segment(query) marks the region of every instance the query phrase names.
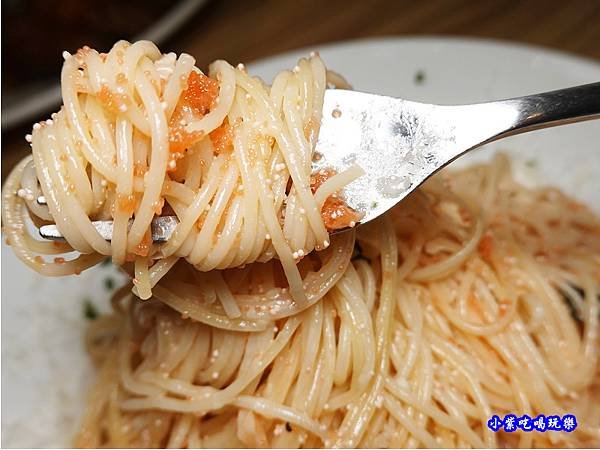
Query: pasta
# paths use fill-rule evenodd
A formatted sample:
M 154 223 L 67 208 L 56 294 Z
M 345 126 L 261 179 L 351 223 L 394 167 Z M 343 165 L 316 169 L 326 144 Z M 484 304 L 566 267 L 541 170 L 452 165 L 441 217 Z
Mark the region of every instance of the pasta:
M 212 63 L 208 77 L 195 67 L 191 55 L 161 54 L 153 43 L 144 40 L 133 44 L 121 40 L 106 55 L 84 46 L 74 56 L 66 53 L 61 77 L 64 106 L 48 120 L 34 125 L 31 137 L 33 156 L 24 160 L 8 179 L 3 214 L 9 240 L 20 259 L 43 275 L 54 276 L 78 273 L 110 255 L 117 266 L 133 261 L 135 292 L 142 300 L 151 297 L 153 287 L 181 257 L 201 272 L 241 266 L 277 257 L 289 282 L 288 303 L 294 302 L 296 312 L 309 306 L 319 295 L 307 294 L 295 263 L 314 249 L 328 248 L 330 242 L 323 207 L 349 181 L 361 174 L 359 167 L 333 176 L 323 186 L 315 186 L 311 173 L 312 154 L 316 143 L 327 74 L 324 64 L 318 56 L 300 60 L 295 70 L 282 72 L 270 87 L 246 74 L 243 65 L 234 68 L 222 60 Z M 63 244 L 34 242 L 25 229 L 26 208 L 37 222 L 53 221 L 67 241 Z M 177 216 L 179 223 L 167 243 L 151 245 L 151 220 L 165 213 Z M 224 286 L 218 274 L 212 274 L 213 286 L 230 318 L 240 316 Z M 337 211 L 343 213 L 346 220 L 329 221 L 333 228 L 343 228 L 359 219 L 351 209 L 338 204 Z M 107 243 L 93 225 L 93 220 L 113 220 L 112 240 Z M 49 262 L 40 255 L 52 255 L 73 250 L 81 255 L 66 262 L 62 257 Z M 35 203 L 41 189 L 48 206 Z
M 113 299 L 115 313 L 91 325 L 87 345 L 102 371 L 76 444 L 83 446 L 256 447 L 595 447 L 600 441 L 600 394 L 598 354 L 600 222 L 590 211 L 553 189 L 528 190 L 513 182 L 506 157 L 498 156 L 493 163 L 454 173 L 442 172 L 382 218 L 361 227 L 342 245 L 349 250 L 342 276 L 317 303 L 301 313 L 277 320 L 261 331 L 238 333 L 205 325 L 155 299 L 139 304 L 124 287 Z M 581 422 L 572 432 L 493 433 L 486 425 L 493 414 L 575 414 Z M 265 268 L 254 265 L 241 275 L 223 276 L 231 285 L 256 286 L 256 277 L 265 277 Z

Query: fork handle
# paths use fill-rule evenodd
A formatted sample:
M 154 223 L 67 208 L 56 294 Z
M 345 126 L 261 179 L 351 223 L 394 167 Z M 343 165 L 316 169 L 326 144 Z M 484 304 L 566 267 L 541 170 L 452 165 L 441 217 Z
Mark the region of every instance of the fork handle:
M 600 117 L 600 82 L 583 85 L 558 90 L 500 101 L 492 103 L 514 107 L 518 114 L 512 126 L 490 140 L 495 140 L 509 136 L 547 127 L 593 119 Z

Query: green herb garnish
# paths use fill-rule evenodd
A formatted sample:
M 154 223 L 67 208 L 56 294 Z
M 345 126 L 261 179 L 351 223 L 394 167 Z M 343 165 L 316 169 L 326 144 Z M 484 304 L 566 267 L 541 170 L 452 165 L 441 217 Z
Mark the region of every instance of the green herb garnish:
M 99 314 L 96 308 L 90 300 L 86 298 L 84 301 L 83 312 L 85 318 L 89 320 L 95 320 L 98 316 Z
M 113 278 L 111 277 L 107 277 L 106 279 L 105 277 L 104 283 L 105 289 L 109 291 L 113 290 L 114 288 L 115 283 Z
M 414 80 L 415 84 L 417 84 L 419 85 L 424 83 L 426 76 L 424 71 L 423 70 L 419 70 L 415 73 Z
M 534 159 L 529 159 L 531 160 L 527 160 L 525 164 L 526 164 L 527 167 L 533 168 L 537 166 L 537 161 Z

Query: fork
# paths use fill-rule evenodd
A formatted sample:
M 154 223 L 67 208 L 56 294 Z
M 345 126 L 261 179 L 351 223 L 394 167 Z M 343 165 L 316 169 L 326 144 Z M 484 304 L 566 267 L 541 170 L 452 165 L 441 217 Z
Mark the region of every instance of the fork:
M 398 203 L 432 175 L 461 155 L 482 145 L 505 137 L 543 128 L 592 119 L 600 117 L 600 82 L 538 94 L 486 103 L 462 105 L 440 105 L 419 103 L 402 99 L 347 90 L 329 89 L 325 92 L 322 121 L 312 166 L 313 172 L 328 169 L 339 173 L 353 166 L 362 167 L 364 174 L 344 188 L 342 195 L 346 203 L 362 216 L 359 225 L 371 221 Z M 175 216 L 161 216 L 152 221 L 152 238 L 154 242 L 164 242 L 170 237 L 178 222 Z M 50 239 L 63 239 L 56 225 L 46 225 L 39 228 L 40 236 Z M 94 226 L 105 239 L 110 240 L 112 233 L 112 221 L 94 221 Z M 38 197 L 38 203 L 45 204 L 45 198 Z

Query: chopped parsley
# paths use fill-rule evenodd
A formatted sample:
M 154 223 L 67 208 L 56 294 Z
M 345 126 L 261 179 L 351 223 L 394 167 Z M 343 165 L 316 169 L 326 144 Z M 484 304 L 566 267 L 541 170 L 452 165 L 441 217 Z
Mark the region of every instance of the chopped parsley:
M 424 83 L 426 76 L 425 72 L 423 70 L 419 70 L 415 73 L 414 80 L 415 84 L 420 85 Z
M 98 316 L 99 315 L 98 311 L 91 301 L 88 298 L 84 299 L 83 310 L 84 318 L 88 319 L 89 320 L 95 320 Z
M 372 201 L 371 207 L 372 209 L 377 208 L 378 204 L 378 202 L 374 201 L 373 203 Z
M 107 277 L 106 279 L 105 277 L 104 284 L 105 288 L 107 291 L 111 291 L 113 290 L 115 286 L 115 282 L 113 278 L 111 277 Z
M 537 166 L 537 160 L 533 159 L 530 159 L 525 162 L 526 166 L 530 168 L 533 168 Z

